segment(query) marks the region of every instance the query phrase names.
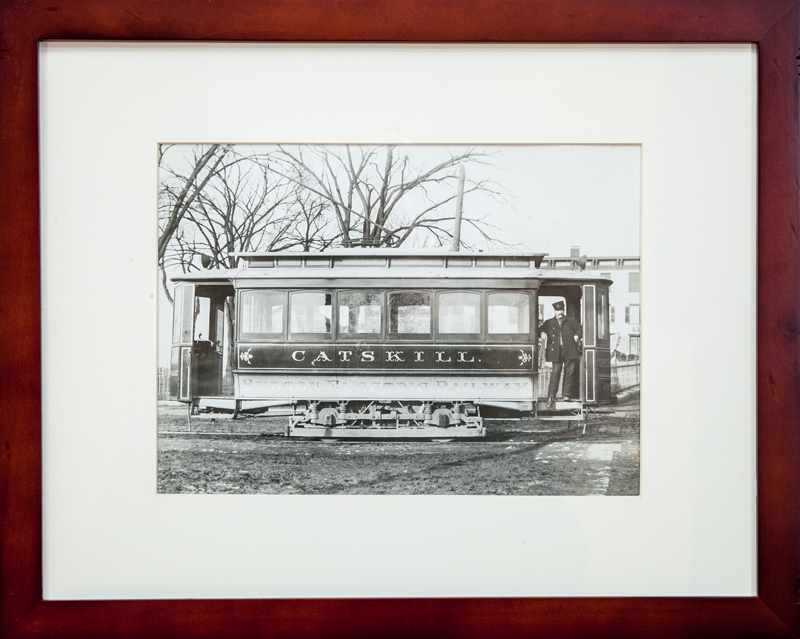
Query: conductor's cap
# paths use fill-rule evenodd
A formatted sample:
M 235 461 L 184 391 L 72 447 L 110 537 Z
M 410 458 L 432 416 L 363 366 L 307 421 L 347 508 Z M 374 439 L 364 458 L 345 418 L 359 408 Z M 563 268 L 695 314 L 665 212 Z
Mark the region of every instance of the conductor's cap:
M 563 301 L 557 301 L 552 305 L 555 311 L 556 310 L 562 310 L 562 312 L 565 308 L 565 305 Z

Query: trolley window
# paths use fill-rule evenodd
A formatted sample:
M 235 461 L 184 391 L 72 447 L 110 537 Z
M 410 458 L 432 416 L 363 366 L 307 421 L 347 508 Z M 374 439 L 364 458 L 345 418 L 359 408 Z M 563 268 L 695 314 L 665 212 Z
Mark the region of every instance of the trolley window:
M 526 293 L 504 292 L 487 293 L 488 331 L 489 335 L 511 335 L 526 336 L 530 335 L 530 295 Z
M 426 292 L 408 292 L 389 293 L 389 313 L 390 337 L 397 339 L 410 338 L 424 339 L 431 337 L 431 294 Z
M 290 294 L 290 337 L 295 338 L 301 336 L 306 338 L 310 336 L 321 338 L 330 338 L 332 331 L 332 294 L 323 292 L 295 292 Z
M 370 335 L 379 337 L 381 333 L 382 317 L 382 294 L 374 292 L 340 292 L 338 296 L 338 309 L 339 322 L 338 331 L 339 337 L 362 337 L 366 335 Z
M 606 291 L 601 290 L 599 293 L 598 316 L 598 339 L 608 339 L 609 335 L 609 320 L 607 311 L 608 305 L 608 297 Z
M 192 342 L 195 311 L 195 306 L 194 287 L 190 284 L 183 284 L 176 287 L 173 306 L 174 310 L 173 323 L 173 344 L 186 344 Z
M 593 285 L 585 285 L 583 288 L 584 301 L 583 299 L 584 315 L 584 345 L 588 347 L 592 347 L 596 346 L 596 321 L 597 317 L 596 302 L 596 287 Z
M 180 344 L 181 340 L 182 315 L 183 307 L 183 286 L 175 286 L 173 305 L 173 329 L 172 344 Z
M 477 335 L 481 333 L 480 320 L 481 294 L 472 292 L 459 291 L 439 294 L 438 319 L 438 334 L 443 335 Z
M 256 291 L 243 291 L 240 295 L 240 338 L 245 340 L 252 339 L 273 339 L 283 337 L 285 296 L 283 292 L 258 290 Z

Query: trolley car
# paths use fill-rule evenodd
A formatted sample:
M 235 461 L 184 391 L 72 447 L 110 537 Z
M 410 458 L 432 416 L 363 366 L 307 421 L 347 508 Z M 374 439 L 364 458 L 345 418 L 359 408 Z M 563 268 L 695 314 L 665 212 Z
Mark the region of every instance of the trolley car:
M 210 270 L 176 276 L 170 394 L 193 410 L 265 411 L 276 407 L 291 408 L 286 435 L 320 438 L 457 438 L 485 436 L 484 417 L 500 414 L 528 414 L 540 418 L 583 415 L 587 409 L 610 401 L 609 315 L 608 306 L 610 280 L 577 271 L 540 269 L 544 254 L 469 253 L 355 249 L 318 253 L 238 253 L 242 268 Z M 579 401 L 561 401 L 549 408 L 540 393 L 539 302 L 549 297 L 566 301 L 566 314 L 580 322 L 583 332 Z M 225 384 L 225 370 L 232 371 L 232 383 Z

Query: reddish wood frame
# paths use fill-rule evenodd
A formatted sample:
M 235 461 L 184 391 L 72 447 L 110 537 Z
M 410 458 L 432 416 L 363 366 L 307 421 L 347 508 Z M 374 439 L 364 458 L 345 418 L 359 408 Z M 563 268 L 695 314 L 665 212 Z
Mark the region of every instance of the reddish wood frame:
M 0 8 L 0 216 L 0 272 L 5 366 L 0 381 L 3 422 L 2 464 L 0 468 L 0 570 L 2 634 L 11 637 L 104 637 L 331 636 L 498 637 L 502 636 L 717 637 L 791 637 L 799 633 L 798 602 L 800 528 L 798 524 L 800 381 L 798 358 L 800 272 L 798 202 L 798 0 L 341 0 L 234 0 L 196 3 L 186 0 L 6 0 Z M 758 399 L 758 598 L 597 598 L 390 600 L 298 600 L 42 602 L 41 519 L 41 435 L 37 42 L 42 39 L 528 42 L 757 42 L 759 47 Z

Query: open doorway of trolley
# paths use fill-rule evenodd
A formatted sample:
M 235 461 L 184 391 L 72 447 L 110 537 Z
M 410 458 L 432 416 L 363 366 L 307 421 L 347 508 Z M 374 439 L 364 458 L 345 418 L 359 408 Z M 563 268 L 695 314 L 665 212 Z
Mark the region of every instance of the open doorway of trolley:
M 544 419 L 563 418 L 565 414 L 576 416 L 583 416 L 581 408 L 583 395 L 580 391 L 580 381 L 582 365 L 582 330 L 578 330 L 576 335 L 567 329 L 571 326 L 581 327 L 581 315 L 580 300 L 576 303 L 573 295 L 569 303 L 564 295 L 548 294 L 540 294 L 538 300 L 538 318 L 537 327 L 538 349 L 538 371 L 536 391 L 537 399 L 537 417 Z M 564 342 L 564 338 L 574 341 L 569 353 L 565 352 L 570 345 Z M 574 358 L 568 355 L 580 355 Z
M 584 417 L 587 406 L 608 402 L 609 377 L 603 353 L 609 342 L 608 305 L 608 287 L 600 284 L 586 284 L 548 282 L 543 284 L 538 294 L 538 371 L 536 391 L 537 417 L 541 419 L 562 419 L 566 416 Z

